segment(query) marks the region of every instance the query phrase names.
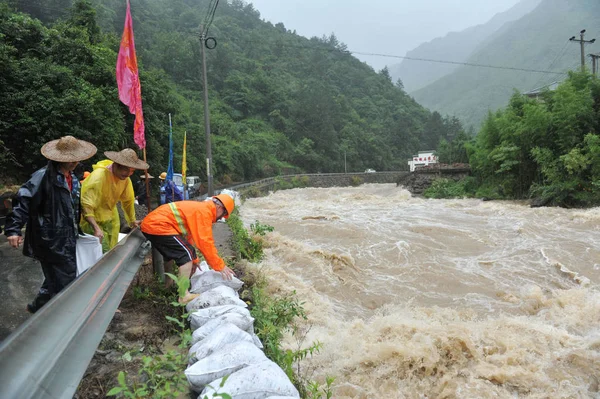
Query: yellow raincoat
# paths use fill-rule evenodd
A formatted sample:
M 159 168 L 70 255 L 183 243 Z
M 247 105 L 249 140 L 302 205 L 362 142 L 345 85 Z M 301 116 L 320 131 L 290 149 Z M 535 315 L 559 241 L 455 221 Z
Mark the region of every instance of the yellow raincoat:
M 123 180 L 117 179 L 109 168 L 113 162 L 109 160 L 103 160 L 93 166 L 93 172 L 82 182 L 81 195 L 81 208 L 82 212 L 81 227 L 84 232 L 93 235 L 94 229 L 84 218 L 92 215 L 104 233 L 104 238 L 102 244 L 103 252 L 107 252 L 117 244 L 120 227 L 120 221 L 116 205 L 120 200 L 127 222 L 131 224 L 135 221 L 134 194 L 133 186 L 130 178 Z

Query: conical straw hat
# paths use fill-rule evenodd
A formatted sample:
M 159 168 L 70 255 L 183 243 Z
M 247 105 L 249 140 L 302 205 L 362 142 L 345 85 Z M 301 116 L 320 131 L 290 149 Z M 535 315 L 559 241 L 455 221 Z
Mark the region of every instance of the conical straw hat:
M 75 137 L 68 135 L 56 140 L 51 141 L 43 145 L 40 152 L 48 159 L 59 162 L 76 162 L 85 160 L 91 157 L 97 152 L 97 148 L 92 143 L 77 139 Z
M 118 164 L 132 168 L 141 170 L 145 170 L 149 168 L 149 165 L 145 162 L 139 159 L 136 153 L 133 149 L 127 148 L 119 152 L 112 151 L 108 151 L 104 152 L 105 156 L 114 162 Z

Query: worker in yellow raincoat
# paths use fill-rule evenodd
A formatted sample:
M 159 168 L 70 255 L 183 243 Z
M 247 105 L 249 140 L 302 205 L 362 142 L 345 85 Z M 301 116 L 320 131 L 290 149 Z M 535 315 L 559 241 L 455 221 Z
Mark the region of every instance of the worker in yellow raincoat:
M 121 202 L 125 217 L 131 227 L 139 226 L 140 222 L 136 220 L 134 204 L 135 198 L 132 182 L 129 177 L 133 174 L 134 170 L 145 170 L 149 168 L 148 164 L 138 158 L 136 152 L 131 149 L 125 149 L 119 152 L 108 151 L 104 153 L 108 160 L 101 161 L 94 165 L 91 174 L 82 182 L 81 195 L 81 206 L 82 210 L 81 227 L 84 232 L 98 237 L 102 244 L 103 252 L 107 252 L 117 244 L 120 227 L 120 220 L 116 205 Z

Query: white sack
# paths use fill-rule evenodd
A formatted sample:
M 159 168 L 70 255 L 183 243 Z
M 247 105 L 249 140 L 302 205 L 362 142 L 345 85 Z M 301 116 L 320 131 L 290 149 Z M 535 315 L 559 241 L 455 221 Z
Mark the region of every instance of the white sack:
M 216 306 L 197 310 L 192 312 L 190 316 L 190 324 L 193 331 L 204 325 L 212 319 L 222 316 L 229 313 L 236 313 L 251 318 L 250 313 L 247 308 L 234 305 L 226 305 L 222 306 Z
M 191 276 L 191 286 L 190 293 L 200 294 L 222 285 L 232 288 L 237 292 L 243 286 L 243 282 L 234 276 L 231 280 L 225 280 L 221 274 L 222 273 L 212 270 L 206 270 L 201 267 Z
M 248 366 L 231 374 L 221 389 L 220 386 L 222 379 L 218 379 L 209 383 L 205 389 L 201 392 L 200 399 L 206 395 L 210 399 L 215 391 L 218 390 L 228 394 L 233 398 L 238 399 L 265 399 L 271 396 L 290 396 L 296 398 L 300 397 L 298 392 L 281 368 L 271 360 L 267 360 L 258 364 Z
M 194 331 L 192 337 L 192 345 L 212 334 L 212 332 L 223 324 L 228 323 L 235 325 L 242 330 L 254 336 L 253 323 L 254 319 L 248 314 L 231 313 L 227 313 L 216 318 L 212 319 Z M 261 346 L 257 345 L 257 347 L 262 348 Z
M 238 342 L 247 342 L 251 344 L 254 344 L 252 337 L 248 333 L 243 331 L 236 326 L 230 323 L 225 323 L 218 328 L 209 336 L 193 345 L 189 351 L 189 365 L 208 356 L 226 345 Z
M 229 305 L 235 305 L 241 307 L 247 307 L 247 304 L 239 298 L 237 294 L 232 288 L 225 286 L 218 286 L 201 294 L 186 305 L 186 310 L 190 312 L 201 309 L 218 306 Z
M 252 331 L 253 332 L 249 332 L 253 340 L 254 345 L 261 349 L 265 348 L 264 347 L 261 341 L 257 335 Z
M 76 253 L 77 273 L 77 277 L 87 270 L 97 262 L 103 256 L 101 242 L 97 237 L 87 234 L 79 235 L 76 241 Z
M 199 392 L 210 382 L 253 364 L 257 364 L 267 359 L 264 353 L 254 345 L 244 341 L 242 341 L 224 346 L 219 350 L 204 358 L 199 360 L 185 370 L 185 374 L 191 386 L 195 391 Z

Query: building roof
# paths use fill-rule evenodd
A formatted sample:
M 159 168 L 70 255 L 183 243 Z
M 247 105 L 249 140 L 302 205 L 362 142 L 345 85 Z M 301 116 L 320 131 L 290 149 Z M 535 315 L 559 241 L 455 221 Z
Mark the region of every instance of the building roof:
M 558 87 L 561 82 L 557 81 L 554 81 L 554 82 L 538 88 L 525 92 L 523 94 L 530 97 L 536 97 L 538 96 L 546 90 L 553 91 Z

